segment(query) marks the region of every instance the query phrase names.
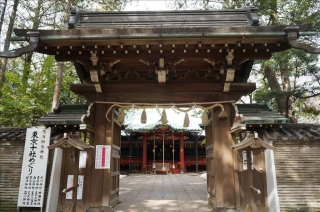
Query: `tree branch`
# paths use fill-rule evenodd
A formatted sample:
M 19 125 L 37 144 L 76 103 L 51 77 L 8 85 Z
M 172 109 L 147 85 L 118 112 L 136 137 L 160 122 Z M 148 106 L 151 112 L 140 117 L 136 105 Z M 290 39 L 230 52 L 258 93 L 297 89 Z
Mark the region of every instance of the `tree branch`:
M 315 93 L 315 94 L 307 96 L 302 97 L 300 96 L 295 96 L 298 98 L 302 99 L 306 99 L 318 96 L 320 96 L 320 93 Z

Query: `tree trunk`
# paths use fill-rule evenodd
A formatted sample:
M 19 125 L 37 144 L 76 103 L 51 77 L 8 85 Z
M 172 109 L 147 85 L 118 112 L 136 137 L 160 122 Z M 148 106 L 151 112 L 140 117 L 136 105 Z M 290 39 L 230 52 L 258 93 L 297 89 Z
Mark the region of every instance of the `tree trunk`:
M 289 92 L 288 93 L 286 97 L 286 105 L 285 103 L 286 111 L 286 117 L 289 118 L 291 123 L 296 123 L 297 121 L 295 117 L 294 110 L 294 102 L 293 97 L 290 93 L 292 89 L 291 88 L 291 82 L 289 78 L 290 70 L 287 69 L 289 68 L 283 67 L 280 69 L 282 83 L 283 91 Z
M 27 53 L 25 54 L 24 63 L 23 71 L 22 76 L 22 81 L 21 79 L 23 91 L 26 91 L 26 89 L 28 85 L 28 79 L 30 74 L 32 58 L 33 54 L 33 52 L 29 53 Z
M 281 88 L 281 87 L 277 79 L 275 72 L 267 65 L 263 67 L 263 72 L 265 77 L 266 77 L 271 90 L 274 91 L 282 91 Z M 286 116 L 286 99 L 280 96 L 276 96 L 275 99 L 276 103 L 278 107 L 278 111 L 283 115 Z
M 58 68 L 56 80 L 54 93 L 53 97 L 52 106 L 51 110 L 52 108 L 52 112 L 53 110 L 56 106 L 58 104 L 61 90 L 61 85 L 62 79 L 64 68 L 64 63 L 62 62 L 58 62 Z
M 58 68 L 56 80 L 55 87 L 52 104 L 52 112 L 56 105 L 59 101 L 61 90 L 61 86 L 64 69 L 64 62 L 58 62 Z M 68 0 L 65 13 L 64 20 L 64 24 L 68 23 L 69 18 L 70 16 L 70 9 L 72 1 L 73 0 Z
M 5 0 L 3 3 L 3 7 L 1 8 L 0 9 L 2 9 L 1 13 L 0 22 L 0 34 L 2 32 L 2 28 L 5 14 L 7 4 L 7 0 Z
M 69 20 L 70 16 L 70 11 L 72 0 L 68 0 L 65 13 L 64 20 L 64 24 L 67 24 Z M 66 27 L 67 29 L 67 26 Z
M 28 84 L 29 74 L 30 76 L 31 64 L 32 60 L 33 52 L 26 54 L 25 61 L 22 78 L 22 85 L 24 89 L 25 91 L 26 89 Z M 40 14 L 42 6 L 41 5 L 43 4 L 43 0 L 38 0 L 37 6 L 35 10 L 34 11 L 35 14 L 33 18 L 33 22 L 32 29 L 33 29 L 35 30 L 39 28 L 40 22 Z
M 10 20 L 8 27 L 8 29 L 6 35 L 3 51 L 8 51 L 10 46 L 10 38 L 12 31 L 16 15 L 17 9 L 19 2 L 19 0 L 14 0 L 14 4 L 13 6 L 11 15 Z M 7 63 L 7 58 L 1 58 L 0 71 L 0 89 L 1 89 L 5 80 L 5 74 Z

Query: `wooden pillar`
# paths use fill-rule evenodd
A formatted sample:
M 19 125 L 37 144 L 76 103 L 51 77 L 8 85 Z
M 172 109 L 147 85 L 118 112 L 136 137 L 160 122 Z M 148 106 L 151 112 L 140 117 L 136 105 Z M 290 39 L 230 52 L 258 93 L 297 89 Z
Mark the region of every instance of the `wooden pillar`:
M 102 193 L 103 189 L 102 187 L 104 175 L 104 170 L 102 169 L 95 169 L 95 160 L 96 148 L 94 148 L 90 156 L 92 159 L 92 163 L 90 175 L 91 175 L 90 189 L 88 190 L 90 193 L 90 199 L 89 206 L 92 207 L 98 207 L 102 205 Z M 95 130 L 94 140 L 89 143 L 95 147 L 97 146 L 95 145 L 105 145 L 106 130 L 105 127 L 106 123 L 106 119 L 102 118 L 101 114 L 105 114 L 107 110 L 106 111 L 106 106 L 101 104 L 97 104 L 96 106 L 95 123 Z
M 129 140 L 129 173 L 131 173 L 132 169 L 132 140 L 131 135 L 130 133 Z
M 195 167 L 196 165 L 196 173 L 198 173 L 198 147 L 197 142 L 198 138 L 196 134 L 195 139 L 195 150 L 196 162 Z
M 95 165 L 96 145 L 112 145 L 112 122 L 107 121 L 105 115 L 108 109 L 108 106 L 103 104 L 96 104 L 95 117 L 95 130 L 94 139 L 90 141 L 90 144 L 95 147 L 88 156 L 90 159 L 92 164 L 91 167 L 91 172 L 87 173 L 90 175 L 90 182 L 86 190 L 89 194 L 89 202 L 86 204 L 90 207 L 85 211 L 89 212 L 94 211 L 104 212 L 111 211 L 111 209 L 109 206 L 110 202 L 111 182 L 111 173 L 110 169 L 96 169 Z M 105 99 L 96 99 L 100 101 Z M 110 163 L 113 161 L 111 159 Z M 111 116 L 111 112 L 109 115 Z
M 212 125 L 210 125 L 205 127 L 206 145 L 206 161 L 207 181 L 207 197 L 209 205 L 210 205 L 214 208 L 216 207 L 215 194 L 215 188 L 214 175 L 215 177 L 214 168 L 214 161 L 213 146 L 213 142 L 212 129 L 213 129 Z
M 80 151 L 78 149 L 74 149 L 75 153 L 74 152 L 75 162 L 74 166 L 75 166 L 73 178 L 73 186 L 79 185 L 78 184 L 78 177 L 79 167 L 78 169 L 79 165 L 79 157 Z M 77 202 L 77 192 L 78 188 L 77 187 L 73 190 L 72 195 L 72 212 L 76 212 Z
M 146 173 L 147 156 L 146 151 L 147 153 L 147 138 L 145 134 L 143 137 L 143 153 L 142 157 L 143 155 L 142 160 L 142 172 L 145 173 Z
M 241 172 L 242 160 L 238 151 L 237 150 L 233 150 L 234 168 L 235 179 L 235 183 L 236 201 L 236 208 L 240 208 L 241 204 L 240 203 L 240 194 L 239 173 Z M 232 136 L 233 141 L 236 141 L 236 135 L 235 132 Z
M 252 177 L 253 179 L 252 172 L 252 163 L 251 158 L 253 157 L 252 152 L 250 148 L 249 148 L 246 150 L 247 154 L 247 162 L 248 178 L 248 188 L 247 186 L 249 197 L 249 204 L 250 204 L 252 208 L 254 203 L 254 196 L 252 192 L 250 191 L 250 187 L 253 186 L 253 181 Z
M 184 153 L 184 137 L 182 133 L 180 136 L 180 173 L 184 173 L 185 172 L 184 167 L 185 169 Z
M 234 169 L 233 152 L 231 147 L 234 143 L 230 132 L 231 124 L 230 116 L 231 104 L 224 104 L 225 110 L 227 114 L 228 118 L 226 119 L 221 119 L 217 116 L 221 113 L 221 109 L 213 110 L 212 115 L 212 134 L 214 154 L 214 170 L 215 176 L 214 180 L 215 188 L 215 202 L 217 208 L 213 210 L 219 211 L 222 209 L 228 209 L 228 211 L 236 211 L 236 201 L 235 182 Z

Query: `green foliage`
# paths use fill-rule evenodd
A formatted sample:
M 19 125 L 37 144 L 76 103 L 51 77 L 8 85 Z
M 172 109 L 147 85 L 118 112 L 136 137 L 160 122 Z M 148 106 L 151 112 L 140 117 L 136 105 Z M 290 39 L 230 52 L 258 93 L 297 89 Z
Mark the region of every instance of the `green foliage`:
M 15 126 L 36 125 L 37 120 L 50 111 L 56 74 L 56 65 L 53 57 L 36 55 L 32 58 L 33 62 L 29 64 L 22 60 L 24 57 L 8 61 L 8 70 L 6 74 L 6 81 L 1 91 L 0 106 L 0 126 Z M 283 98 L 292 97 L 295 103 L 295 111 L 301 117 L 307 117 L 314 121 L 314 116 L 319 115 L 320 72 L 319 67 L 316 63 L 317 57 L 298 50 L 291 50 L 274 54 L 272 59 L 263 63 L 271 67 L 278 79 L 281 90 L 271 90 L 269 82 L 261 75 L 260 86 L 254 94 L 255 102 L 270 102 L 275 105 L 274 98 L 279 97 Z M 259 7 L 258 13 L 264 25 L 295 24 L 311 23 L 312 30 L 320 31 L 320 0 L 314 0 L 224 0 L 220 1 L 202 0 L 177 0 L 170 6 L 176 9 L 235 9 L 250 5 Z M 27 11 L 24 13 L 18 12 L 15 24 L 15 28 L 44 28 L 49 29 L 66 28 L 68 9 L 67 3 L 82 9 L 94 11 L 120 10 L 133 0 L 73 0 L 63 1 L 25 0 L 20 2 L 18 11 Z M 69 85 L 78 81 L 72 63 L 66 63 L 63 78 L 60 101 L 65 104 L 85 102 L 81 98 L 69 91 Z M 285 74 L 290 80 L 290 89 L 282 89 L 284 85 L 280 78 Z M 8 9 L 4 23 L 8 23 L 10 13 Z M 302 37 L 303 42 L 315 43 L 316 42 Z M 20 47 L 17 43 L 14 48 Z M 262 75 L 262 71 L 256 73 Z
M 206 139 L 203 139 L 202 143 L 201 141 L 201 145 L 205 145 L 206 143 Z
M 31 67 L 32 67 L 28 80 L 28 86 L 26 92 L 21 85 L 21 72 L 24 67 L 20 67 L 21 59 L 17 59 L 16 63 L 11 65 L 11 70 L 7 71 L 6 76 L 6 82 L 2 90 L 2 97 L 0 100 L 0 126 L 12 127 L 13 126 L 33 126 L 37 125 L 37 121 L 44 115 L 49 113 L 51 108 L 52 100 L 56 75 L 57 66 L 55 62 L 54 57 L 50 56 L 37 55 L 37 62 L 32 63 Z M 69 67 L 65 68 L 65 74 L 61 92 L 64 96 L 62 99 L 64 103 L 81 103 L 81 100 L 74 94 L 70 92 L 69 84 L 77 81 L 77 77 L 75 71 Z
M 302 109 L 302 110 L 304 113 L 313 114 L 317 116 L 320 115 L 320 110 L 314 106 L 307 106 Z
M 281 86 L 281 90 L 270 89 L 269 81 L 261 81 L 261 85 L 254 94 L 254 99 L 258 102 L 269 102 L 273 103 L 274 107 L 278 108 L 274 101 L 275 98 L 280 97 L 286 99 L 290 97 L 295 105 L 294 110 L 296 114 L 300 114 L 299 117 L 301 118 L 309 116 L 307 113 L 317 110 L 306 110 L 303 108 L 310 108 L 309 104 L 312 104 L 317 101 L 315 99 L 319 98 L 320 92 L 320 68 L 317 64 L 318 59 L 316 55 L 309 54 L 303 51 L 292 49 L 286 51 L 273 54 L 272 58 L 263 63 L 273 69 L 275 74 L 278 78 L 278 82 Z M 290 80 L 289 82 L 283 81 L 286 75 Z M 313 105 L 312 108 L 317 108 L 320 106 Z M 298 104 L 298 102 L 302 102 L 302 104 Z M 306 104 L 307 100 L 308 104 Z
M 19 58 L 9 60 L 5 76 L 6 80 L 0 92 L 0 127 L 7 126 L 7 127 L 18 126 L 32 126 L 37 125 L 37 121 L 44 115 L 50 113 L 56 78 L 57 66 L 54 57 L 41 55 L 37 54 L 33 54 L 28 58 L 26 54 Z M 61 29 L 66 28 L 66 23 L 68 22 L 69 6 L 77 7 L 80 9 L 95 11 L 102 10 L 121 10 L 130 0 L 75 0 L 59 1 L 29 0 L 27 1 L 19 1 L 19 6 L 18 11 L 25 11 L 24 13 L 18 12 L 15 22 L 15 28 L 45 29 Z M 77 104 L 86 103 L 83 98 L 70 92 L 70 83 L 79 83 L 72 63 L 65 63 L 61 89 L 60 102 L 66 104 Z M 11 9 L 6 12 L 4 24 L 8 23 L 10 11 L 13 7 L 7 7 Z M 20 48 L 21 43 L 12 43 L 10 48 Z M 4 26 L 3 33 L 6 29 Z
M 314 118 L 320 109 L 319 101 L 320 91 L 320 68 L 318 63 L 317 65 L 318 56 L 309 54 L 301 50 L 293 49 L 273 54 L 271 59 L 267 61 L 255 61 L 259 68 L 251 73 L 251 81 L 258 83 L 258 89 L 253 93 L 254 101 L 261 103 L 264 102 L 269 102 L 283 114 L 290 118 L 290 120 L 295 121 L 295 113 L 300 120 L 314 122 L 319 119 Z M 311 30 L 320 31 L 320 0 L 224 0 L 220 1 L 202 0 L 194 0 L 190 1 L 182 0 L 176 0 L 172 6 L 176 9 L 235 9 L 250 5 L 259 8 L 257 12 L 260 19 L 260 24 L 265 25 L 289 25 L 310 24 Z M 301 42 L 308 43 L 319 47 L 315 39 L 305 38 L 301 37 Z M 263 69 L 266 66 L 270 68 L 267 76 Z

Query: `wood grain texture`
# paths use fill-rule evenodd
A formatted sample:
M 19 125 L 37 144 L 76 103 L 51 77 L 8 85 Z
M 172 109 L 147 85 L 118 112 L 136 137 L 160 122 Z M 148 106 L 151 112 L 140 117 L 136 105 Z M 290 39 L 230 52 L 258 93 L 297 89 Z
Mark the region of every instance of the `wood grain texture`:
M 297 140 L 287 142 L 277 141 L 273 144 L 277 147 L 277 151 L 274 151 L 277 181 L 281 212 L 302 211 L 313 212 L 320 211 L 320 153 L 319 155 L 320 148 L 320 144 L 317 140 L 305 142 Z
M 7 141 L 1 140 L 0 143 L 0 162 L 1 160 L 0 169 L 0 212 L 11 212 L 17 210 L 17 203 L 19 191 L 20 180 L 22 163 L 23 159 L 24 147 L 25 141 L 20 139 Z M 48 165 L 47 170 L 45 190 L 44 197 L 44 209 L 46 204 L 48 192 L 49 184 L 51 173 L 54 151 L 49 151 Z M 38 211 L 35 208 L 34 211 Z

